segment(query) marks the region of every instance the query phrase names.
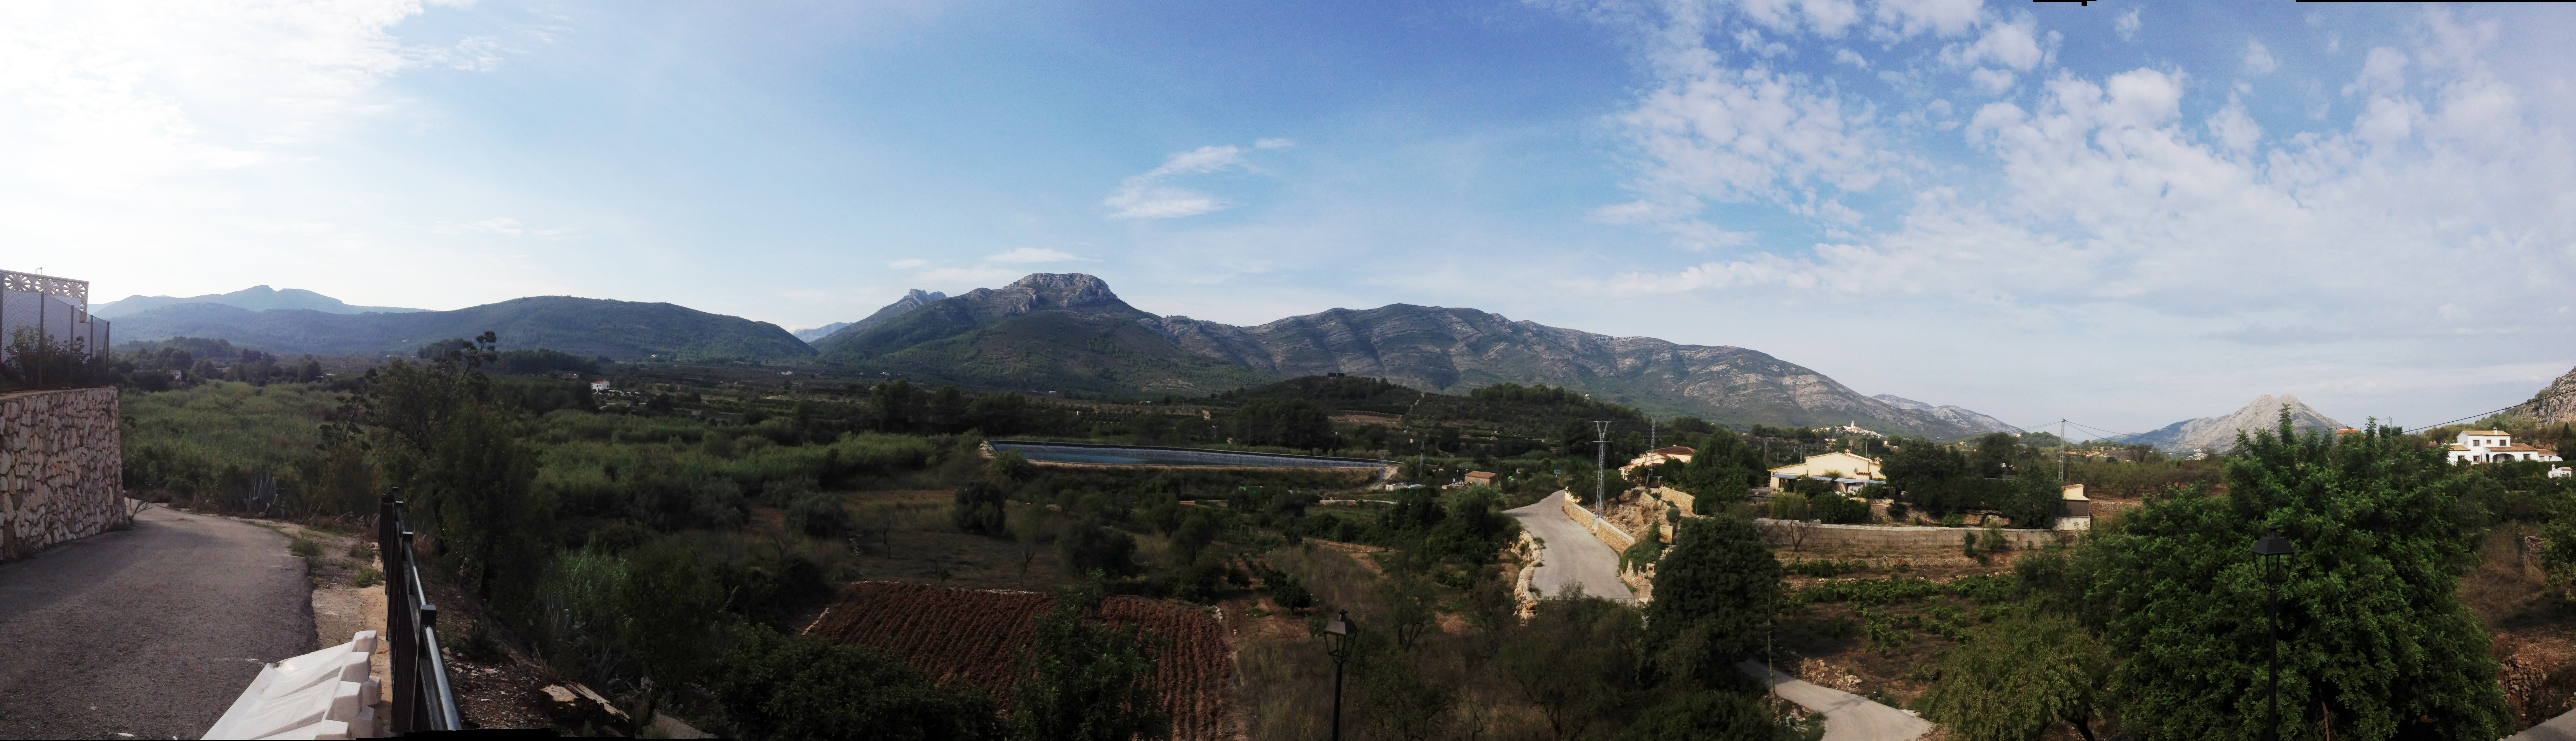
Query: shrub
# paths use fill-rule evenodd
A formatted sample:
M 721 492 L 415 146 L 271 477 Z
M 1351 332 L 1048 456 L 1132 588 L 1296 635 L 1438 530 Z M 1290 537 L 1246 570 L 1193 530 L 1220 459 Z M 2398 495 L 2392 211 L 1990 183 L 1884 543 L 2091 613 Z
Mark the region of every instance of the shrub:
M 1903 523 L 1910 513 L 1910 507 L 1903 501 L 1890 501 L 1887 511 L 1891 521 Z
M 374 567 L 361 568 L 351 579 L 349 585 L 356 588 L 364 588 L 376 586 L 382 583 L 382 572 Z
M 991 699 L 977 692 L 936 687 L 918 671 L 873 649 L 830 644 L 810 638 L 783 635 L 766 627 L 745 625 L 728 630 L 729 646 L 717 663 L 708 688 L 740 732 L 749 737 L 785 741 L 856 739 L 1001 739 L 1000 719 Z
M 1852 498 L 1831 494 L 1823 494 L 1811 498 L 1811 505 L 1816 518 L 1826 523 L 1837 524 L 1861 524 L 1869 521 L 1871 512 L 1868 502 L 1864 499 Z
M 1665 545 L 1656 538 L 1648 537 L 1639 540 L 1621 554 L 1621 570 L 1641 569 L 1658 561 L 1665 551 Z
M 726 530 L 740 527 L 747 519 L 748 502 L 744 496 L 740 485 L 728 478 L 717 477 L 702 482 L 694 488 L 690 502 L 690 511 L 695 524 L 709 529 Z
M 1962 527 L 1965 523 L 1965 518 L 1963 514 L 1958 512 L 1949 512 L 1941 515 L 1939 522 L 1941 527 Z
M 1208 513 L 1194 511 L 1185 517 L 1169 538 L 1174 563 L 1188 563 L 1196 560 L 1201 551 L 1213 540 L 1216 530 Z
M 317 560 L 323 555 L 323 549 L 319 543 L 300 535 L 294 537 L 290 545 L 290 552 L 297 556 L 310 560 Z
M 988 466 L 989 473 L 998 480 L 1010 482 L 1023 482 L 1036 477 L 1037 467 L 1028 461 L 1023 454 L 1017 451 L 1004 451 L 995 456 Z
M 786 524 L 792 530 L 816 538 L 838 538 L 850 533 L 852 522 L 839 497 L 829 495 L 808 493 L 795 499 L 785 513 Z
M 978 481 L 959 487 L 954 494 L 951 513 L 952 521 L 960 531 L 973 534 L 992 534 L 1005 532 L 1005 493 L 994 484 Z

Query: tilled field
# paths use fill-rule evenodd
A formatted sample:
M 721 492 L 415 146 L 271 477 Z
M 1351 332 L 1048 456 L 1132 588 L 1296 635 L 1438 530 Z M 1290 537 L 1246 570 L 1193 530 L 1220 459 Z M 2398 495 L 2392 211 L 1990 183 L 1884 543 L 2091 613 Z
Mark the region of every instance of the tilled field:
M 971 590 L 889 582 L 863 582 L 853 585 L 847 597 L 824 614 L 807 632 L 828 641 L 885 649 L 941 684 L 962 681 L 984 688 L 1007 708 L 1018 679 L 1019 650 L 1029 641 L 1033 621 L 1054 606 L 1052 596 L 1027 592 Z M 1157 668 L 1163 704 L 1173 717 L 1173 738 L 1189 741 L 1232 738 L 1235 734 L 1227 688 L 1231 649 L 1217 617 L 1205 608 L 1129 597 L 1112 597 L 1102 605 L 1102 617 L 1113 625 L 1140 625 L 1166 641 Z

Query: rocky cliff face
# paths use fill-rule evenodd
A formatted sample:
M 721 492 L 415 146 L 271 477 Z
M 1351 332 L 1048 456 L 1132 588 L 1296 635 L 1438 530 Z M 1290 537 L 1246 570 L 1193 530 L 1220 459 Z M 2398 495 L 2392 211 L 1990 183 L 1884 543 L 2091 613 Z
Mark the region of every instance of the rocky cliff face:
M 2247 405 L 2228 415 L 2183 421 L 2141 436 L 2140 442 L 2150 442 L 2170 452 L 2203 448 L 2224 452 L 2234 447 L 2236 434 L 2240 431 L 2250 434 L 2277 429 L 2280 414 L 2285 406 L 2289 409 L 2294 430 L 2301 432 L 2316 430 L 2331 433 L 2345 425 L 2319 413 L 2290 395 L 2275 396 L 2259 396 Z
M 2547 424 L 2576 422 L 2576 369 L 2567 373 L 2535 395 L 2535 399 L 2516 411 Z

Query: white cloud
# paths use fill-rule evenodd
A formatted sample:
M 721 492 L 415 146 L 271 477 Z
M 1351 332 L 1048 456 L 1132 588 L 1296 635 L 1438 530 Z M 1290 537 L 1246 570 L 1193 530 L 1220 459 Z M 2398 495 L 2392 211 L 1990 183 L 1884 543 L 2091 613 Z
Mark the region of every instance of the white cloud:
M 2246 112 L 2241 102 L 2232 98 L 2228 105 L 2210 116 L 2205 124 L 2211 135 L 2229 151 L 2239 153 L 2249 152 L 2260 139 L 2263 130 Z
M 2124 41 L 2133 41 L 2136 34 L 2142 25 L 2141 16 L 2142 8 L 2133 7 L 2126 12 L 2118 16 L 2114 24 L 2114 32 Z
M 1709 64 L 1664 85 L 1618 119 L 1646 165 L 1633 187 L 1645 197 L 1637 205 L 1595 213 L 1597 217 L 1634 219 L 1683 216 L 1696 209 L 1701 199 L 1736 202 L 1759 199 L 1787 203 L 1812 200 L 1812 189 L 1821 186 L 1864 192 L 1886 177 L 1894 159 L 1877 144 L 1869 108 L 1847 112 L 1841 99 L 1809 90 L 1798 79 L 1759 69 L 1733 70 Z
M 1295 141 L 1284 138 L 1262 138 L 1255 142 L 1255 149 L 1281 149 L 1295 146 Z
M 1983 7 L 1982 0 L 1882 0 L 1873 15 L 1888 31 L 1887 37 L 1903 38 L 1929 31 L 1941 36 L 1957 36 L 1972 28 Z
M 2262 43 L 2258 40 L 2249 39 L 2244 58 L 2244 67 L 2247 72 L 2257 75 L 2267 74 L 2278 68 L 2279 63 Z
M 1845 64 L 1864 70 L 1869 68 L 1869 62 L 1857 53 L 1847 48 L 1835 48 L 1834 60 L 1838 63 Z
M 1074 255 L 1056 250 L 1044 248 L 1026 247 L 984 257 L 985 262 L 993 263 L 1014 264 L 1077 261 L 1083 259 Z
M 1969 73 L 1969 81 L 1990 94 L 2000 94 L 2010 89 L 2017 77 L 2011 71 L 1986 68 L 1978 68 Z
M 1209 173 L 1227 169 L 1249 167 L 1235 146 L 1208 146 L 1172 155 L 1160 166 L 1145 173 L 1126 179 L 1102 204 L 1114 210 L 1108 217 L 1114 219 L 1146 218 L 1151 219 L 1177 218 L 1202 214 L 1231 207 L 1232 203 L 1205 193 L 1163 184 L 1165 180 L 1180 176 Z
M 928 265 L 929 261 L 917 258 L 908 258 L 888 262 L 887 267 L 894 269 L 911 269 L 923 267 Z
M 2020 21 L 2009 23 L 1996 23 L 1989 25 L 1984 35 L 1972 43 L 1946 51 L 1944 55 L 1963 67 L 1992 61 L 2019 71 L 2028 71 L 2041 62 L 2045 56 L 2036 35 L 2036 20 L 2024 18 Z

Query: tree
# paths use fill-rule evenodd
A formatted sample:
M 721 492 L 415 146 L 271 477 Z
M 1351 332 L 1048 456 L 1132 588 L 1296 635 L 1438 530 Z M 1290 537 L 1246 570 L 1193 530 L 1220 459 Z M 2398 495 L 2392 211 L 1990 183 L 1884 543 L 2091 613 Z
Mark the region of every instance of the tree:
M 1506 677 L 1527 701 L 1537 705 L 1557 738 L 1579 738 L 1586 729 L 1623 711 L 1637 691 L 1639 646 L 1644 634 L 1636 610 L 1609 601 L 1585 596 L 1578 587 L 1540 601 L 1530 623 L 1517 632 L 1504 645 L 1497 658 Z
M 1900 497 L 1915 506 L 1936 514 L 1974 508 L 1981 504 L 1982 481 L 1971 475 L 1972 468 L 1966 456 L 1955 449 L 1922 439 L 1907 439 L 1895 445 L 1895 452 L 1887 457 L 1884 467 L 1890 485 L 1900 491 Z
M 1683 694 L 1645 710 L 1620 738 L 1624 741 L 1756 741 L 1789 738 L 1755 697 L 1740 693 L 1703 690 Z
M 1927 717 L 1950 727 L 1963 741 L 2026 741 L 2061 723 L 2072 723 L 2088 741 L 2095 738 L 2088 726 L 2109 671 L 2108 655 L 2101 643 L 2070 618 L 2059 614 L 2030 617 L 2011 617 L 1980 627 L 1939 659 L 1940 680 L 1923 700 Z
M 1783 570 L 1764 543 L 1760 529 L 1749 520 L 1724 515 L 1686 519 L 1680 524 L 1673 547 L 1661 556 L 1653 586 L 1654 600 L 1645 607 L 1645 618 L 1656 644 L 1680 640 L 1693 646 L 1691 653 L 1674 652 L 1683 673 L 1698 677 L 1706 684 L 1716 684 L 1737 659 L 1757 653 L 1766 623 L 1774 611 Z
M 1139 626 L 1111 627 L 1096 620 L 1102 597 L 1095 591 L 1079 588 L 1058 593 L 1055 607 L 1033 622 L 1033 639 L 1020 658 L 1027 675 L 1018 686 L 1009 726 L 1014 741 L 1124 741 L 1165 738 L 1170 734 L 1170 717 L 1160 704 L 1155 672 L 1160 640 Z
M 1134 559 L 1135 541 L 1129 534 L 1103 525 L 1095 517 L 1087 516 L 1081 520 L 1069 524 L 1057 539 L 1060 555 L 1067 568 L 1078 574 L 1098 571 L 1110 576 L 1121 576 L 1134 573 L 1137 569 Z
M 2148 738 L 2258 738 L 2267 706 L 2265 584 L 2250 545 L 2275 528 L 2297 545 L 2297 554 L 2283 559 L 2287 582 L 2281 586 L 2281 707 L 2325 709 L 2339 738 L 2497 738 L 2510 720 L 2479 621 L 2455 599 L 2459 576 L 2476 561 L 2471 538 L 2454 518 L 2462 510 L 2442 479 L 2448 472 L 2440 452 L 2374 421 L 2359 435 L 2296 435 L 2284 410 L 2277 431 L 2237 437 L 2237 454 L 2226 461 L 2227 496 L 2207 497 L 2194 490 L 2155 499 L 2101 532 L 2082 565 L 2088 601 L 2109 606 L 2101 636 L 2119 662 L 2111 676 L 2128 728 Z M 2283 738 L 2307 737 L 2318 714 L 2293 711 L 2282 716 Z
M 1333 435 L 1328 411 L 1303 399 L 1265 399 L 1249 403 L 1237 411 L 1235 422 L 1236 439 L 1244 445 L 1265 445 L 1314 450 L 1325 450 L 1339 446 Z
M 2052 471 L 2041 465 L 2022 465 L 2008 487 L 2000 509 L 2016 528 L 2047 529 L 2052 527 L 2064 510 L 2062 487 Z

